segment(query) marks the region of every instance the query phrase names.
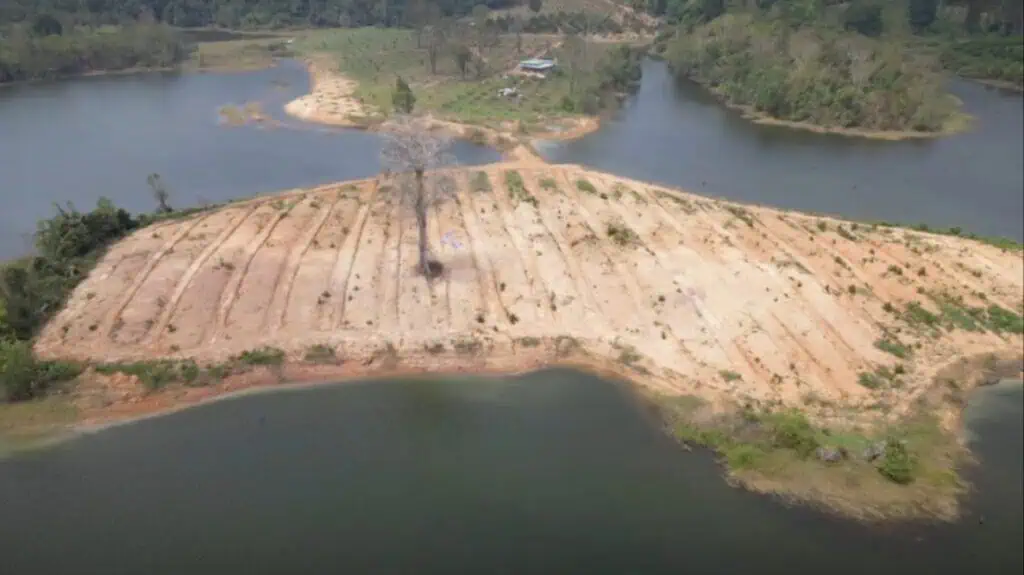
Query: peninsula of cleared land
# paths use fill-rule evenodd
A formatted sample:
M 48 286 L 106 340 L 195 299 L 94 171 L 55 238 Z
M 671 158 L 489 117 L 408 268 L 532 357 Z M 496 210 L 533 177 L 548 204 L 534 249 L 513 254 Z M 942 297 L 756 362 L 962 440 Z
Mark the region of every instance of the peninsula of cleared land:
M 728 203 L 572 166 L 509 163 L 446 171 L 458 194 L 432 212 L 428 233 L 444 274 L 430 281 L 417 271 L 417 229 L 394 193 L 394 181 L 386 177 L 281 193 L 143 227 L 110 248 L 33 343 L 39 361 L 73 361 L 87 368 L 72 392 L 80 421 L 96 423 L 161 411 L 253 385 L 405 373 L 516 372 L 562 363 L 630 379 L 641 385 L 680 440 L 714 447 L 724 455 L 734 478 L 748 487 L 818 502 L 855 516 L 955 516 L 961 485 L 954 470 L 965 453 L 959 442 L 959 414 L 969 390 L 993 375 L 1020 372 L 1024 259 L 1019 251 L 962 238 Z

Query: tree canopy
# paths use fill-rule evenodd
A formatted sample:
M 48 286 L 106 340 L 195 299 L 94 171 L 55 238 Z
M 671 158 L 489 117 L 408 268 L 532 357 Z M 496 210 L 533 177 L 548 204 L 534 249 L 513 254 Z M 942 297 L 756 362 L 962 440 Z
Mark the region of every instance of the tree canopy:
M 31 23 L 38 17 L 45 15 L 62 21 L 65 28 L 68 24 L 101 25 L 122 24 L 144 18 L 178 27 L 216 26 L 231 28 L 287 27 L 321 27 L 379 25 L 391 26 L 401 24 L 407 6 L 415 3 L 408 0 L 48 0 L 5 0 L 0 6 L 0 27 L 14 23 Z M 460 16 L 470 13 L 475 6 L 481 4 L 491 9 L 505 8 L 517 4 L 517 0 L 434 0 L 444 16 Z

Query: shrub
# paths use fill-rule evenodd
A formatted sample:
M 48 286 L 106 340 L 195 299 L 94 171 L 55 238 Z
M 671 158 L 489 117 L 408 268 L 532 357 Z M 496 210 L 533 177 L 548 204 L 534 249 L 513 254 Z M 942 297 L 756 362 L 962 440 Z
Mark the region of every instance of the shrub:
M 916 468 L 916 460 L 902 441 L 889 437 L 886 442 L 885 454 L 878 468 L 879 472 L 889 480 L 899 484 L 908 484 L 913 481 Z
M 264 347 L 257 349 L 244 351 L 236 359 L 240 364 L 253 366 L 258 365 L 279 365 L 284 362 L 285 356 L 284 351 L 271 347 Z
M 400 76 L 396 80 L 396 87 L 392 94 L 392 105 L 395 111 L 405 114 L 410 114 L 413 110 L 416 100 L 416 98 L 408 84 Z
M 820 445 L 817 432 L 805 415 L 795 410 L 789 410 L 768 416 L 764 420 L 769 428 L 772 445 L 778 448 L 792 449 L 801 457 L 809 457 Z
M 22 401 L 36 397 L 47 390 L 52 384 L 73 379 L 81 373 L 82 367 L 76 363 L 61 361 L 38 361 L 34 356 L 29 341 L 0 341 L 0 401 Z

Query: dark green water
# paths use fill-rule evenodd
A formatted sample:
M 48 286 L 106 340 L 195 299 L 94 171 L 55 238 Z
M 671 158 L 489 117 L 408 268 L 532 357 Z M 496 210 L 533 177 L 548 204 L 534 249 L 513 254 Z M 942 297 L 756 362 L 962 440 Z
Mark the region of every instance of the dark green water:
M 1021 386 L 1000 389 L 971 411 L 984 469 L 966 521 L 957 526 L 873 528 L 840 521 L 729 488 L 708 456 L 682 452 L 656 428 L 623 387 L 569 371 L 546 371 L 515 379 L 375 382 L 246 396 L 107 431 L 0 463 L 0 551 L 5 575 L 64 573 L 140 574 L 379 573 L 695 574 L 765 572 L 893 573 L 904 574 L 1020 573 L 1022 567 L 1021 458 Z

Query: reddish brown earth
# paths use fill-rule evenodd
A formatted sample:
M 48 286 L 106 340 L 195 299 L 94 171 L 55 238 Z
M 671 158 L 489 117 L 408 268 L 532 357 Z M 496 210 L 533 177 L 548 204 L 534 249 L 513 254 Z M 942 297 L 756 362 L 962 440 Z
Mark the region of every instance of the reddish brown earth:
M 460 184 L 458 199 L 434 210 L 429 232 L 432 245 L 447 271 L 432 282 L 416 273 L 416 224 L 377 179 L 352 182 L 258 198 L 139 231 L 112 247 L 36 341 L 40 356 L 108 362 L 177 357 L 213 363 L 254 348 L 271 345 L 288 353 L 288 378 L 323 379 L 394 371 L 517 370 L 570 360 L 627 375 L 662 393 L 699 395 L 713 401 L 800 406 L 820 418 L 870 418 L 907 412 L 915 399 L 933 387 L 935 372 L 957 359 L 984 353 L 1012 356 L 1021 354 L 1022 336 L 985 330 L 929 329 L 899 313 L 911 301 L 939 314 L 942 297 L 962 297 L 964 306 L 998 305 L 1020 314 L 1024 297 L 1024 259 L 1021 254 L 960 238 L 852 224 L 828 218 L 727 203 L 571 166 L 499 164 L 451 172 Z M 341 365 L 303 367 L 302 357 L 314 344 L 334 348 Z M 899 364 L 906 373 L 874 390 L 859 383 L 860 375 Z M 903 360 L 875 347 L 886 334 L 913 351 Z M 536 204 L 508 192 L 507 176 L 516 171 Z M 469 183 L 484 171 L 494 191 L 474 191 Z M 106 377 L 87 386 L 120 389 L 126 382 Z M 217 391 L 192 391 L 190 397 L 205 397 Z M 106 403 L 133 394 L 117 392 Z

